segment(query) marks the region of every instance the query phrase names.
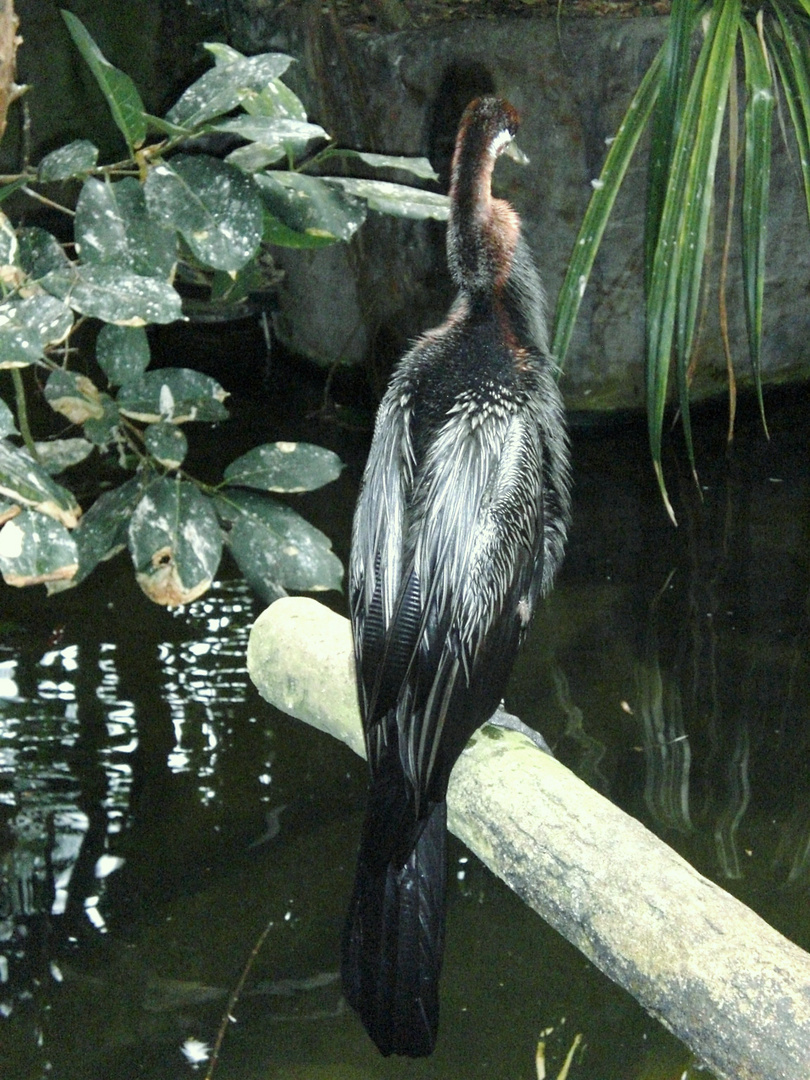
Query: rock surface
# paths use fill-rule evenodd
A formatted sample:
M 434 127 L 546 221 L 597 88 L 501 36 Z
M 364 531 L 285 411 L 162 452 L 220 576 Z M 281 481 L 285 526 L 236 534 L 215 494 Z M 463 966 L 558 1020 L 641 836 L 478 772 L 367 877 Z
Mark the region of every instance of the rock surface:
M 501 161 L 495 189 L 519 209 L 553 306 L 588 200 L 611 138 L 667 27 L 664 18 L 513 18 L 453 21 L 387 34 L 346 31 L 322 14 L 320 5 L 304 6 L 303 15 L 280 26 L 276 8 L 265 0 L 236 0 L 232 26 L 237 47 L 250 52 L 279 47 L 299 57 L 295 84 L 313 116 L 343 144 L 386 152 L 429 156 L 445 187 L 455 128 L 465 103 L 479 93 L 496 92 L 512 100 L 524 118 L 518 141 L 531 160 L 528 168 Z M 370 363 L 383 383 L 391 365 L 417 334 L 440 321 L 452 297 L 444 260 L 443 225 L 394 221 L 373 214 L 353 243 L 311 253 L 277 252 L 286 273 L 277 321 L 278 334 L 294 349 L 327 364 L 338 361 Z M 618 200 L 580 312 L 562 382 L 569 408 L 600 410 L 643 406 L 643 222 L 647 162 L 642 152 L 631 167 Z M 800 181 L 777 129 L 774 134 L 763 360 L 765 378 L 772 382 L 810 374 L 810 236 Z M 715 239 L 694 387 L 696 397 L 718 392 L 725 384 L 725 361 L 720 338 L 716 284 L 725 210 L 726 153 L 721 150 Z M 730 335 L 739 384 L 750 382 L 740 269 L 739 236 L 734 237 L 728 280 Z

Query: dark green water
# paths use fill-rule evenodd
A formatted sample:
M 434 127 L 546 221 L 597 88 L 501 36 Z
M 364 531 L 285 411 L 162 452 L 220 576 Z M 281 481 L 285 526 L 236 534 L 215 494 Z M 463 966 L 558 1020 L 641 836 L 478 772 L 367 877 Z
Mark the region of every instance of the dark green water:
M 244 652 L 255 603 L 226 563 L 212 592 L 172 615 L 142 597 L 122 556 L 78 589 L 47 601 L 39 592 L 0 589 L 0 1075 L 3 1079 L 160 1080 L 196 1075 L 180 1051 L 187 1038 L 213 1044 L 228 998 L 261 931 L 271 926 L 238 1001 L 215 1076 L 225 1078 L 473 1078 L 534 1080 L 536 1042 L 545 1038 L 547 1076 L 557 1076 L 576 1035 L 583 1036 L 570 1068 L 570 1080 L 648 1080 L 698 1075 L 686 1051 L 457 845 L 453 845 L 440 1043 L 432 1059 L 416 1062 L 381 1059 L 340 999 L 336 957 L 364 799 L 364 765 L 328 738 L 273 711 L 257 697 L 244 671 Z M 575 522 L 564 573 L 516 668 L 507 705 L 542 730 L 560 758 L 804 948 L 810 948 L 810 702 L 808 612 L 810 545 L 809 397 L 805 392 L 773 398 L 769 444 L 745 405 L 734 456 L 723 456 L 723 416 L 698 415 L 702 502 L 675 456 L 667 465 L 680 527 L 668 524 L 652 480 L 643 426 L 636 421 L 575 436 Z M 338 483 L 302 505 L 346 557 L 350 514 L 366 440 L 300 419 L 310 401 L 278 400 L 288 419 L 275 423 L 262 406 L 245 406 L 227 433 L 229 455 L 267 438 L 309 438 L 337 448 L 350 465 Z

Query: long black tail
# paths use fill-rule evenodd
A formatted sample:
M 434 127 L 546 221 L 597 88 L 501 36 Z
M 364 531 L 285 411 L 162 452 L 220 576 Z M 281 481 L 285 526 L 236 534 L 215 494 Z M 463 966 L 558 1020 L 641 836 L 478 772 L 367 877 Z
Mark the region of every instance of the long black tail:
M 380 1051 L 418 1057 L 431 1054 L 436 1042 L 439 1013 L 438 987 L 444 942 L 446 872 L 446 802 L 434 804 L 423 822 L 416 823 L 390 791 L 378 788 L 371 796 L 359 854 L 355 882 L 343 940 L 342 973 L 344 992 Z M 403 851 L 403 840 L 408 848 L 416 832 L 419 836 L 407 856 Z

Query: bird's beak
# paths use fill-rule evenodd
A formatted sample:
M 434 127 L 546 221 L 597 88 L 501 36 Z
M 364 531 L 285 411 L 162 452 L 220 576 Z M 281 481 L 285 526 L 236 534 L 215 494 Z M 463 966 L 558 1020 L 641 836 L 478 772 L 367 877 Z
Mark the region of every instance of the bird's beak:
M 519 164 L 524 165 L 529 164 L 530 160 L 527 155 L 523 152 L 513 139 L 506 147 L 503 152 L 507 156 Z

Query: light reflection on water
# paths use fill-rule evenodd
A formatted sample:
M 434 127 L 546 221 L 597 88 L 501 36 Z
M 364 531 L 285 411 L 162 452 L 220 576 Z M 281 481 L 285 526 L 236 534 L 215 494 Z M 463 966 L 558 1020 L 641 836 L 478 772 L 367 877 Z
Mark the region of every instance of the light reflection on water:
M 189 789 L 202 809 L 216 797 L 221 749 L 232 739 L 235 710 L 243 710 L 252 692 L 245 669 L 245 648 L 254 610 L 250 592 L 241 580 L 217 582 L 209 594 L 173 614 L 160 613 L 163 628 L 174 636 L 157 642 L 130 623 L 126 636 L 115 641 L 82 634 L 82 641 L 53 642 L 79 629 L 81 617 L 53 630 L 42 643 L 26 625 L 8 624 L 12 641 L 0 644 L 0 836 L 0 1014 L 9 1021 L 45 1008 L 50 984 L 63 981 L 57 961 L 35 957 L 49 939 L 56 948 L 107 932 L 106 891 L 126 865 L 132 827 L 137 763 L 157 701 L 167 710 L 175 745 L 166 748 L 165 764 L 170 772 L 192 779 Z M 152 668 L 139 694 L 122 693 L 122 658 L 132 688 L 132 653 L 140 653 L 135 667 Z M 41 1051 L 41 1069 L 51 1070 L 43 1028 L 35 1021 L 28 1035 Z M 266 780 L 271 774 L 273 753 L 268 744 L 265 755 L 255 763 Z M 128 601 L 141 602 L 130 588 Z

